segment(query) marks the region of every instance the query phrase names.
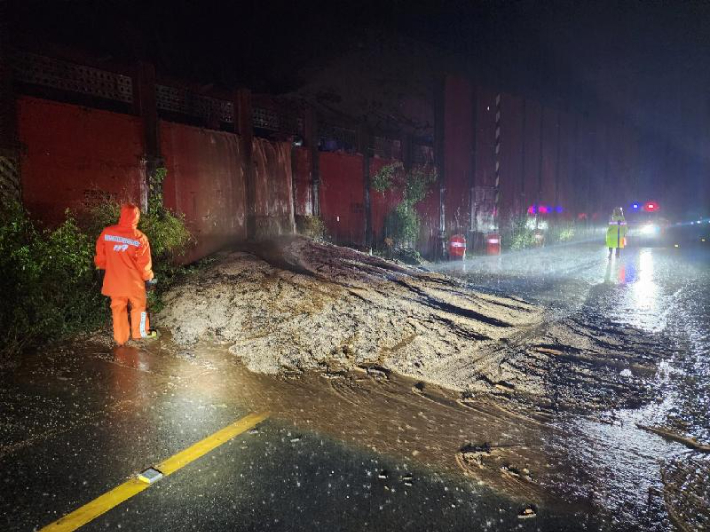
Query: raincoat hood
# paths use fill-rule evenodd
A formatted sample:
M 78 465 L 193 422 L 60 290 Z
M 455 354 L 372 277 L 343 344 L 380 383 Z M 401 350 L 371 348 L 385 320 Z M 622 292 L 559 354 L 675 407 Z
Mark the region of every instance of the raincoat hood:
M 615 208 L 610 219 L 615 222 L 621 221 L 625 221 L 625 216 L 624 218 L 623 210 L 620 208 Z
M 130 204 L 124 204 L 121 209 L 121 212 L 118 225 L 122 227 L 129 227 L 133 229 L 137 228 L 138 223 L 140 219 L 140 210 L 137 206 Z

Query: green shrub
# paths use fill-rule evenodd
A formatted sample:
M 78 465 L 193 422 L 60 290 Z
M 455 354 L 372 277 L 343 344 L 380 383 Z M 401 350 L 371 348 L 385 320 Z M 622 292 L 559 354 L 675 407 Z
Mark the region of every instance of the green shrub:
M 0 353 L 7 355 L 16 353 L 28 345 L 53 338 L 59 338 L 99 326 L 106 318 L 100 293 L 100 283 L 93 266 L 94 244 L 91 238 L 81 231 L 70 214 L 66 221 L 54 230 L 38 230 L 21 207 L 16 204 L 3 206 L 0 213 L 0 267 L 3 273 L 0 283 L 3 303 L 0 309 L 0 325 L 3 335 L 0 345 Z
M 526 249 L 539 245 L 535 238 L 535 232 L 534 225 L 531 225 L 534 219 L 526 215 L 513 215 L 509 219 L 503 231 L 503 241 L 508 248 L 514 250 Z M 546 244 L 555 244 L 570 241 L 575 237 L 575 227 L 573 222 L 553 219 L 554 220 L 541 220 L 539 226 L 545 236 L 544 240 Z
M 573 222 L 565 221 L 560 221 L 553 224 L 550 228 L 550 242 L 557 243 L 567 242 L 573 239 L 575 235 L 575 228 Z
M 436 181 L 437 175 L 435 169 L 427 166 L 417 167 L 408 172 L 404 172 L 402 163 L 393 163 L 382 168 L 372 179 L 371 186 L 376 192 L 382 192 L 400 186 L 403 192 L 402 200 L 387 214 L 385 222 L 385 237 L 392 239 L 396 248 L 413 248 L 419 235 L 420 218 L 415 206 L 425 198 L 429 191 L 432 183 Z
M 402 163 L 394 163 L 383 167 L 372 177 L 370 185 L 373 190 L 382 193 L 393 188 L 395 186 L 395 182 L 397 175 L 403 168 Z
M 393 257 L 407 264 L 412 265 L 420 265 L 422 262 L 422 258 L 419 252 L 413 249 L 408 249 L 404 248 L 397 251 Z
M 39 230 L 19 204 L 13 203 L 0 206 L 0 269 L 3 273 L 0 279 L 0 291 L 2 302 L 0 306 L 0 354 L 6 356 L 17 353 L 27 346 L 85 331 L 94 330 L 109 320 L 107 299 L 100 294 L 101 278 L 94 265 L 95 242 L 103 228 L 117 223 L 120 215 L 120 205 L 116 203 L 104 203 L 83 214 L 79 223 L 68 210 L 66 220 L 54 229 Z M 142 215 L 139 227 L 150 239 L 154 271 L 159 281 L 157 290 L 149 294 L 149 303 L 155 312 L 162 307 L 161 295 L 175 279 L 187 270 L 174 259 L 186 250 L 191 238 L 182 217 L 171 212 L 162 205 L 162 194 L 156 190 L 161 187 L 165 173 L 162 169 L 154 182 L 156 189 L 150 199 L 148 212 Z
M 503 231 L 502 237 L 502 241 L 505 247 L 512 250 L 518 250 L 530 248 L 536 245 L 534 229 L 529 226 L 529 217 L 525 214 L 521 215 L 511 215 Z
M 413 247 L 418 237 L 420 225 L 420 218 L 414 207 L 407 202 L 402 201 L 388 213 L 385 220 L 385 235 L 392 237 L 395 242 L 396 247 Z

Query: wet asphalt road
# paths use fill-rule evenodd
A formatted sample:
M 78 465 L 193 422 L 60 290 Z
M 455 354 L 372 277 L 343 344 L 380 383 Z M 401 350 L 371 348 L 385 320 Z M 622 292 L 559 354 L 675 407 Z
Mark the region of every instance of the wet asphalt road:
M 491 258 L 457 266 L 458 275 L 467 280 L 473 287 L 498 293 L 515 293 L 553 309 L 553 316 L 605 314 L 612 322 L 658 336 L 659 348 L 665 355 L 652 382 L 655 389 L 655 401 L 638 409 L 610 411 L 603 423 L 577 416 L 560 415 L 555 425 L 565 429 L 566 439 L 549 443 L 566 449 L 570 467 L 580 475 L 570 477 L 569 492 L 585 493 L 604 513 L 600 527 L 621 530 L 668 530 L 673 527 L 664 503 L 661 470 L 674 460 L 686 461 L 691 458 L 706 461 L 707 456 L 639 429 L 637 425 L 661 427 L 704 443 L 710 442 L 710 279 L 710 242 L 680 235 L 663 246 L 649 247 L 631 246 L 618 258 L 607 259 L 606 250 L 594 244 L 566 246 Z M 698 512 L 709 515 L 710 499 L 697 504 Z M 701 529 L 695 525 L 687 529 L 710 530 L 710 520 Z
M 495 492 L 475 480 L 419 462 L 405 445 L 391 444 L 384 452 L 356 440 L 311 429 L 293 414 L 272 416 L 252 431 L 246 432 L 92 521 L 83 530 L 666 530 L 671 527 L 661 496 L 660 463 L 689 452 L 686 448 L 635 428 L 635 422 L 672 426 L 703 441 L 710 441 L 710 363 L 709 358 L 710 252 L 706 247 L 629 248 L 620 259 L 607 260 L 605 250 L 595 245 L 577 245 L 472 261 L 452 266 L 450 273 L 464 278 L 477 288 L 521 296 L 542 303 L 561 316 L 593 306 L 622 323 L 666 335 L 669 354 L 656 378 L 660 400 L 639 410 L 613 413 L 612 424 L 563 415 L 556 421 L 571 437 L 547 443 L 564 449 L 571 470 L 584 473 L 570 476 L 569 490 L 588 496 L 594 511 L 540 505 L 537 517 L 523 520 L 517 517 L 524 503 Z M 238 386 L 224 387 L 229 375 L 199 361 L 136 349 L 84 348 L 73 345 L 36 354 L 12 371 L 3 371 L 0 381 L 0 530 L 37 530 L 129 479 L 133 475 L 260 408 L 259 401 Z
M 252 430 L 239 436 L 89 523 L 84 530 L 537 530 L 542 521 L 556 530 L 574 530 L 563 523 L 566 516 L 543 511 L 536 521 L 521 521 L 517 516 L 521 504 L 495 494 L 475 482 L 418 465 L 405 450 L 383 456 L 354 442 L 341 442 L 329 436 L 297 428 L 286 420 L 271 418 Z M 184 361 L 166 363 L 160 356 L 131 349 L 116 352 L 90 351 L 77 352 L 70 349 L 32 360 L 2 384 L 3 435 L 0 465 L 3 498 L 0 502 L 1 530 L 32 530 L 41 528 L 126 481 L 131 476 L 211 434 L 246 414 L 238 389 L 230 395 L 213 389 L 206 374 L 215 372 Z

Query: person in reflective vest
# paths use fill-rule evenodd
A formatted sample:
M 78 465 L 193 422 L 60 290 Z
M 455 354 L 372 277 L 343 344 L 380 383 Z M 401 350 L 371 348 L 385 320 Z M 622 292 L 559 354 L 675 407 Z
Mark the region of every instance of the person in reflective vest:
M 614 210 L 610 219 L 606 235 L 606 244 L 609 249 L 609 258 L 611 258 L 613 250 L 618 258 L 621 249 L 625 247 L 627 227 L 622 208 L 617 206 Z
M 136 340 L 155 337 L 156 333 L 150 330 L 147 309 L 147 299 L 146 290 L 156 282 L 153 273 L 150 246 L 148 239 L 137 227 L 140 217 L 140 209 L 131 203 L 122 206 L 118 224 L 107 227 L 101 233 L 96 243 L 96 253 L 94 261 L 97 268 L 105 271 L 102 289 L 102 294 L 111 297 L 114 339 L 118 345 L 123 345 L 129 340 L 129 336 Z M 128 306 L 130 306 L 131 323 L 129 328 Z

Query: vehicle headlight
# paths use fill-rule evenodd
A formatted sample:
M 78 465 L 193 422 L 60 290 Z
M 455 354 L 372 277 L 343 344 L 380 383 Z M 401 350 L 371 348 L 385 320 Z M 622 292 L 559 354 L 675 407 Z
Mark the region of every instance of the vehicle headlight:
M 652 224 L 648 224 L 643 226 L 641 230 L 643 234 L 648 235 L 654 235 L 658 233 L 660 228 L 656 225 Z

